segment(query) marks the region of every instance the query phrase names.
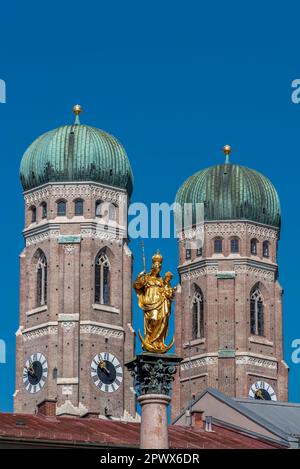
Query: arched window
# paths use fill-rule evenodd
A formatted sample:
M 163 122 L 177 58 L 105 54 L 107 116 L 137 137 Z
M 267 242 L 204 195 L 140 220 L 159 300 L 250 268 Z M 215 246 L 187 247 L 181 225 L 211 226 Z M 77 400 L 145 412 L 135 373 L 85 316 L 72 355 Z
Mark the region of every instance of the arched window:
M 197 288 L 194 295 L 193 299 L 192 314 L 192 335 L 193 339 L 203 338 L 204 336 L 204 315 L 203 300 L 203 296 L 201 290 Z
M 109 206 L 109 220 L 114 221 L 116 221 L 116 206 L 114 204 L 110 203 Z
M 76 216 L 80 216 L 84 214 L 83 213 L 84 203 L 82 199 L 76 199 L 74 202 L 74 211 Z
M 187 248 L 189 249 L 186 249 L 185 254 L 186 260 L 190 260 L 191 258 L 191 249 Z
M 263 257 L 269 257 L 269 243 L 268 241 L 264 241 L 263 244 Z
M 108 258 L 104 250 L 102 250 L 97 256 L 95 262 L 95 303 L 102 304 L 109 304 L 110 296 L 110 266 Z
M 31 223 L 35 223 L 37 220 L 37 214 L 36 207 L 34 206 L 32 206 L 30 210 L 31 210 Z
M 65 216 L 66 214 L 66 202 L 63 200 L 61 200 L 57 202 L 57 215 L 60 216 Z
M 46 202 L 42 202 L 41 205 L 42 215 L 42 219 L 48 218 L 47 217 L 47 204 Z
M 102 215 L 102 201 L 98 200 L 97 202 L 96 200 L 95 207 L 95 213 L 96 217 L 101 217 Z
M 222 239 L 220 238 L 215 238 L 214 241 L 214 253 L 222 253 Z
M 45 256 L 42 252 L 37 263 L 37 290 L 36 288 L 37 296 L 37 307 L 46 305 L 47 303 L 47 261 Z
M 263 297 L 260 289 L 257 287 L 252 290 L 250 298 L 250 314 L 251 334 L 253 335 L 264 336 L 264 310 Z
M 203 251 L 202 247 L 198 247 L 196 253 L 197 257 L 202 257 L 203 253 Z
M 253 255 L 257 255 L 257 240 L 255 239 L 251 239 L 250 244 L 250 248 L 252 256 Z
M 238 253 L 239 251 L 239 239 L 237 238 L 232 238 L 230 242 L 231 248 L 231 253 Z

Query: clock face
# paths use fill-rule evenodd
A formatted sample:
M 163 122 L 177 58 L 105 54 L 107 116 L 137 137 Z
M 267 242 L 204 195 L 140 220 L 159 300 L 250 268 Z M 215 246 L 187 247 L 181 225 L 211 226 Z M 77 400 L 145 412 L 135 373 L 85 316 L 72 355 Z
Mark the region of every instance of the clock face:
M 92 379 L 97 388 L 104 392 L 113 392 L 117 390 L 121 384 L 123 379 L 123 372 L 122 367 L 119 361 L 115 356 L 110 353 L 106 352 L 102 352 L 94 357 L 92 361 L 90 370 Z
M 271 385 L 264 381 L 257 381 L 257 382 L 251 385 L 249 392 L 249 398 L 260 400 L 271 400 L 276 401 L 277 399 L 275 392 Z
M 27 359 L 23 372 L 23 383 L 27 392 L 31 393 L 36 393 L 41 390 L 45 383 L 48 375 L 48 363 L 46 357 L 41 353 L 38 352 L 33 354 Z

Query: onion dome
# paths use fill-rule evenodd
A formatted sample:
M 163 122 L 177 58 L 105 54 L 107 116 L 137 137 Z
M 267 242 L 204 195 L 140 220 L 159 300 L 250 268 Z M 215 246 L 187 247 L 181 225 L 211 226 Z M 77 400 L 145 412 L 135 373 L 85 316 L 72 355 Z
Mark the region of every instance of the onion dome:
M 123 146 L 115 137 L 100 129 L 80 124 L 79 115 L 82 111 L 81 106 L 77 105 L 72 109 L 76 117 L 74 125 L 66 125 L 44 133 L 33 142 L 24 153 L 20 167 L 20 176 L 23 188 L 26 191 L 47 183 L 78 181 L 89 181 L 101 183 L 106 185 L 124 189 L 131 195 L 133 187 L 133 177 L 129 159 Z
M 231 151 L 230 146 L 226 145 L 223 150 L 226 156 L 226 160 L 224 164 L 213 166 L 202 170 L 193 175 L 186 180 L 179 189 L 176 196 L 176 201 L 182 208 L 185 203 L 192 204 L 193 223 L 195 223 L 196 217 L 196 204 L 204 203 L 204 220 L 209 221 L 218 221 L 247 220 L 275 227 L 280 227 L 280 223 L 281 215 L 279 198 L 275 188 L 269 179 L 260 173 L 254 170 L 243 166 L 230 163 L 229 158 Z

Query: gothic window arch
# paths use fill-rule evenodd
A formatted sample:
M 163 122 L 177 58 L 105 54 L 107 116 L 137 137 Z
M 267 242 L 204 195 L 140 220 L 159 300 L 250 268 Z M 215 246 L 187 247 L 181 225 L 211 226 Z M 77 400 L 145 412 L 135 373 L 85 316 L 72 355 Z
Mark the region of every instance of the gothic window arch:
M 112 203 L 110 203 L 109 206 L 109 220 L 114 221 L 116 221 L 116 205 Z
M 235 237 L 233 238 L 231 238 L 230 243 L 230 247 L 231 253 L 238 253 L 239 251 L 239 238 Z
M 42 202 L 41 205 L 41 218 L 43 219 L 47 218 L 47 204 L 46 202 Z
M 250 296 L 250 321 L 251 333 L 252 335 L 263 336 L 264 334 L 264 298 L 258 286 L 257 286 L 252 289 Z
M 30 210 L 31 212 L 31 223 L 35 223 L 37 220 L 37 211 L 35 206 L 31 206 Z
M 64 200 L 61 200 L 57 201 L 57 215 L 60 216 L 65 216 L 66 214 L 66 201 Z
M 263 257 L 269 257 L 269 243 L 268 241 L 264 241 L 263 244 Z
M 201 289 L 197 287 L 193 297 L 192 310 L 192 338 L 194 339 L 203 338 L 204 336 L 204 308 L 203 295 Z
M 252 255 L 257 255 L 257 245 L 258 243 L 256 239 L 251 239 L 250 244 L 250 250 Z
M 191 249 L 189 248 L 188 247 L 185 251 L 185 256 L 186 260 L 190 260 L 191 258 Z
M 95 216 L 97 217 L 101 217 L 102 215 L 102 202 L 101 200 L 97 200 L 95 204 Z
M 36 297 L 37 307 L 46 305 L 47 303 L 47 260 L 45 254 L 41 252 L 37 262 L 36 271 Z
M 196 255 L 198 257 L 202 257 L 203 253 L 203 248 L 202 244 L 200 247 L 199 245 L 197 246 Z
M 75 216 L 81 216 L 83 215 L 84 203 L 83 199 L 82 199 L 79 198 L 74 201 L 74 210 Z
M 222 253 L 223 249 L 223 242 L 222 238 L 218 237 L 213 240 L 214 253 Z
M 110 263 L 107 255 L 105 250 L 101 250 L 97 256 L 95 262 L 95 303 L 100 304 L 109 304 L 110 298 Z

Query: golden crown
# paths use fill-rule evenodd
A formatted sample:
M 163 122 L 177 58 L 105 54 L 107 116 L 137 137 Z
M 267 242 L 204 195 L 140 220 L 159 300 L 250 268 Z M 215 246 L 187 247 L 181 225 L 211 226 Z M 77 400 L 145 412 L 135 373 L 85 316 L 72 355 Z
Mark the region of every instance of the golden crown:
M 169 277 L 173 278 L 174 276 L 172 272 L 168 271 L 165 273 L 165 277 Z
M 158 249 L 157 251 L 152 257 L 152 258 L 153 263 L 160 262 L 158 263 L 162 263 L 163 258 Z

